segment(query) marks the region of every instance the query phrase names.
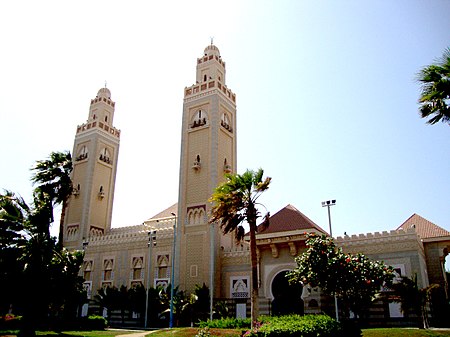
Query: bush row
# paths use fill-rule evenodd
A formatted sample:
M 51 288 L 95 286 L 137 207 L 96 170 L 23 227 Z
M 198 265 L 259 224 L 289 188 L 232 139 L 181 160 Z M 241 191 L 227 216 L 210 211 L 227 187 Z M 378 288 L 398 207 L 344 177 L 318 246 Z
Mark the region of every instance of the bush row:
M 107 325 L 107 321 L 104 317 L 100 316 L 88 316 L 75 321 L 56 320 L 51 328 L 54 330 L 102 330 L 106 329 Z M 0 330 L 19 330 L 21 327 L 21 321 L 22 317 L 20 316 L 7 315 L 0 318 Z
M 290 315 L 286 316 L 264 316 L 256 323 L 254 328 L 250 330 L 250 319 L 241 319 L 227 318 L 203 322 L 200 323 L 200 328 L 231 328 L 248 330 L 244 334 L 245 337 L 271 337 L 286 336 L 309 337 L 357 337 L 361 336 L 361 330 L 353 324 L 347 322 L 343 324 L 338 322 L 334 319 L 326 315 L 307 315 L 303 316 L 295 315 Z

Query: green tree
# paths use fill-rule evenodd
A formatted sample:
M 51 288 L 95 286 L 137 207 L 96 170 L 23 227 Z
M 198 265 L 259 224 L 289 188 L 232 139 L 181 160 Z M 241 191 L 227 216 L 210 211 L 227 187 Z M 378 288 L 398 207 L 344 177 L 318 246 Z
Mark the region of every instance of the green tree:
M 58 243 L 62 248 L 63 238 L 63 228 L 66 209 L 73 189 L 72 183 L 70 175 L 73 169 L 72 160 L 70 152 L 52 152 L 47 160 L 37 161 L 32 170 L 34 173 L 31 180 L 35 186 L 35 193 L 40 194 L 45 198 L 51 207 L 52 211 L 50 215 L 51 223 L 53 222 L 53 208 L 57 205 L 61 205 L 62 207 L 59 229 L 59 234 Z
M 427 123 L 431 124 L 435 124 L 441 121 L 450 125 L 450 48 L 447 48 L 444 52 L 441 58 L 436 61 L 436 63 L 423 68 L 418 75 L 418 81 L 422 83 L 421 95 L 419 99 L 421 118 L 429 118 Z
M 55 249 L 49 270 L 51 289 L 49 295 L 49 299 L 51 304 L 50 311 L 51 317 L 56 317 L 64 322 L 69 322 L 78 317 L 78 311 L 84 303 L 87 303 L 87 293 L 83 286 L 84 279 L 78 274 L 83 263 L 84 257 L 84 251 L 78 251 L 70 252 L 64 248 L 60 250 Z
M 110 321 L 111 314 L 113 310 L 120 309 L 121 301 L 121 297 L 119 289 L 114 286 L 109 287 L 103 287 L 98 289 L 96 294 L 93 299 L 101 308 L 107 310 L 107 320 Z
M 131 312 L 138 313 L 141 319 L 142 326 L 144 323 L 145 312 L 146 302 L 146 292 L 145 288 L 141 283 L 134 285 L 128 290 L 129 301 L 130 307 Z
M 50 236 L 50 227 L 53 221 L 53 209 L 55 205 L 72 191 L 65 187 L 70 174 L 71 166 L 70 154 L 60 155 L 54 152 L 51 156 L 51 161 L 60 162 L 62 158 L 66 158 L 64 169 L 44 170 L 45 165 L 50 166 L 50 162 L 38 162 L 33 169 L 36 173 L 31 180 L 40 184 L 33 190 L 33 202 L 30 206 L 20 197 L 11 192 L 7 191 L 0 195 L 0 240 L 2 244 L 0 251 L 0 265 L 6 282 L 3 292 L 7 293 L 0 302 L 7 301 L 14 306 L 14 310 L 23 315 L 23 326 L 19 335 L 32 336 L 38 324 L 48 324 L 50 309 L 54 312 L 60 312 L 63 305 L 68 313 L 72 303 L 69 297 L 75 293 L 78 294 L 82 284 L 77 275 L 82 261 L 82 254 L 65 252 L 61 246 L 57 246 L 54 238 Z M 65 287 L 60 287 L 59 282 L 64 278 Z
M 257 200 L 263 192 L 267 190 L 271 181 L 270 177 L 263 178 L 263 169 L 256 171 L 248 170 L 241 175 L 237 174 L 227 174 L 225 181 L 217 186 L 209 201 L 214 202 L 211 212 L 210 223 L 219 223 L 224 234 L 234 232 L 237 240 L 241 240 L 244 235 L 243 222 L 246 221 L 249 225 L 252 285 L 251 288 L 251 313 L 252 325 L 259 316 L 258 303 L 258 286 L 256 244 L 257 220 L 261 215 L 257 208 L 258 205 Z M 270 214 L 268 213 L 264 216 L 263 226 L 268 226 Z
M 390 285 L 393 278 L 393 269 L 378 261 L 372 261 L 362 254 L 347 254 L 343 253 L 342 249 L 335 246 L 333 239 L 324 235 L 320 236 L 311 233 L 306 240 L 307 250 L 302 254 L 295 258 L 297 266 L 293 271 L 288 274 L 290 282 L 302 283 L 304 285 L 308 284 L 312 287 L 320 287 L 325 294 L 334 295 L 341 299 L 344 306 L 344 312 L 348 318 L 350 309 L 359 317 L 363 314 L 383 286 Z
M 400 282 L 393 283 L 391 287 L 394 293 L 390 296 L 390 300 L 394 302 L 400 303 L 402 313 L 407 316 L 412 313 L 416 315 L 418 319 L 418 327 L 425 329 L 429 328 L 428 313 L 427 307 L 430 302 L 430 297 L 433 290 L 439 287 L 436 283 L 424 288 L 419 288 L 417 278 L 417 274 L 413 278 L 402 277 Z
M 24 336 L 32 336 L 38 324 L 47 325 L 51 308 L 57 313 L 64 304 L 69 310 L 70 304 L 68 298 L 72 293 L 73 287 L 80 289 L 82 283 L 77 274 L 82 261 L 82 256 L 78 253 L 70 253 L 57 248 L 55 240 L 49 234 L 51 206 L 47 202 L 44 194 L 38 193 L 34 194 L 33 206 L 28 206 L 24 200 L 8 191 L 0 195 L 0 240 L 4 243 L 0 250 L 0 263 L 7 283 L 2 288 L 2 302 L 13 306 L 14 311 L 23 315 L 23 324 L 20 334 Z M 59 283 L 63 279 L 64 287 Z
M 24 228 L 29 208 L 25 201 L 20 197 L 9 191 L 5 191 L 0 196 L 0 315 L 6 313 L 11 309 L 17 309 L 13 306 L 17 306 L 22 302 L 21 298 L 23 293 L 23 275 L 24 265 L 21 259 L 22 249 L 26 243 Z

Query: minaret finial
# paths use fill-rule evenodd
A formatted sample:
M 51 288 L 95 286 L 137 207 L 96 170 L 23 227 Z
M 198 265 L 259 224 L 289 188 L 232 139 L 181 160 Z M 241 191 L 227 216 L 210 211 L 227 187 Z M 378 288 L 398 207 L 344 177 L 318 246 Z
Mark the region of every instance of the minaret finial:
M 211 45 L 213 45 L 213 41 L 214 37 L 210 37 L 211 43 Z
M 107 81 L 105 79 L 105 88 L 107 88 Z

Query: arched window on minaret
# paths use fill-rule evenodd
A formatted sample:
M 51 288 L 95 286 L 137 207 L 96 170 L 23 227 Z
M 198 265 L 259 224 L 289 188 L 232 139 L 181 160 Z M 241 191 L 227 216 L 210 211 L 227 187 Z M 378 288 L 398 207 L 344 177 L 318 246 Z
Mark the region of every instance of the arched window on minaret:
M 232 132 L 231 122 L 231 118 L 227 112 L 225 112 L 222 114 L 221 121 L 221 126 L 225 128 L 227 130 L 231 132 Z
M 88 155 L 88 150 L 86 146 L 84 145 L 83 145 L 78 152 L 76 159 L 76 161 L 78 161 L 82 160 L 87 159 Z
M 224 164 L 223 169 L 225 173 L 231 173 L 232 170 L 231 165 L 229 165 L 226 158 L 224 160 Z
M 191 120 L 190 128 L 195 128 L 201 126 L 203 126 L 207 124 L 208 118 L 206 111 L 199 109 L 194 114 Z
M 111 158 L 110 153 L 106 147 L 102 149 L 99 158 L 100 160 L 106 163 L 111 164 Z
M 194 161 L 192 169 L 193 168 L 195 170 L 199 170 L 201 167 L 201 163 L 200 156 L 198 153 Z
M 79 183 L 75 186 L 74 187 L 72 193 L 75 197 L 78 197 L 80 193 L 81 188 Z
M 203 79 L 205 83 L 207 80 L 207 75 L 205 74 Z

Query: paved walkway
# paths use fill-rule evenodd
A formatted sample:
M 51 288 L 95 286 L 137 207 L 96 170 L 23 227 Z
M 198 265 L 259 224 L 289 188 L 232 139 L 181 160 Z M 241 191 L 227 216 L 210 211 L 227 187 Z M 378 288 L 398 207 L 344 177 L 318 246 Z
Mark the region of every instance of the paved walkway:
M 154 332 L 158 330 L 147 330 L 149 331 L 141 330 L 135 330 L 133 333 L 123 334 L 120 335 L 120 337 L 145 337 L 145 336 Z M 129 331 L 131 330 L 123 329 L 109 329 L 107 330 L 121 331 L 125 330 Z
M 139 332 L 135 332 L 128 334 L 120 335 L 120 337 L 144 337 L 148 334 L 153 332 L 151 331 L 141 331 Z

